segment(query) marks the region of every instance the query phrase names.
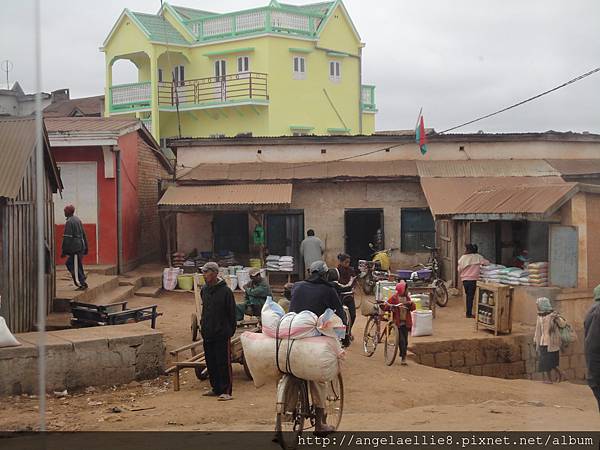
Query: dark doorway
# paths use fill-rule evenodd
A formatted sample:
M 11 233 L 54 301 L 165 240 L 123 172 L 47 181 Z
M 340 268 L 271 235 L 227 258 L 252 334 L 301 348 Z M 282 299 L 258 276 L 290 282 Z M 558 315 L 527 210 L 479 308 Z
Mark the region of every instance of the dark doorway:
M 351 264 L 356 267 L 359 259 L 370 260 L 373 252 L 368 245 L 371 243 L 376 244 L 378 229 L 381 235 L 380 242 L 384 248 L 383 209 L 353 209 L 345 211 L 345 247 L 346 251 L 351 257 Z
M 231 251 L 240 254 L 249 254 L 249 230 L 248 213 L 219 213 L 214 215 L 213 224 L 214 248 L 215 252 Z
M 303 238 L 303 212 L 291 213 L 288 212 L 284 213 L 273 213 L 266 215 L 266 244 L 270 254 L 282 256 L 294 256 L 294 274 L 298 274 L 303 272 L 303 263 L 299 253 L 300 244 Z

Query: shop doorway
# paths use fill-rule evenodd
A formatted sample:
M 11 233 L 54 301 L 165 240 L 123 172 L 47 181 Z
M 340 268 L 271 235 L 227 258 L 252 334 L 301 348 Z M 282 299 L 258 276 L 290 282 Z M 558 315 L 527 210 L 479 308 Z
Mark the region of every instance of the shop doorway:
M 236 254 L 248 255 L 249 251 L 249 228 L 248 213 L 215 213 L 213 220 L 214 252 L 221 253 L 230 251 Z
M 266 233 L 266 244 L 269 254 L 284 256 L 292 256 L 294 259 L 294 274 L 297 275 L 303 273 L 303 262 L 299 252 L 300 244 L 303 238 L 304 230 L 304 221 L 303 212 L 292 213 L 286 212 L 284 213 L 273 213 L 265 215 Z
M 377 246 L 377 240 L 383 249 L 385 243 L 384 236 L 383 209 L 350 209 L 345 211 L 345 250 L 351 257 L 351 264 L 356 267 L 359 259 L 370 260 L 373 252 L 368 245 L 371 243 Z

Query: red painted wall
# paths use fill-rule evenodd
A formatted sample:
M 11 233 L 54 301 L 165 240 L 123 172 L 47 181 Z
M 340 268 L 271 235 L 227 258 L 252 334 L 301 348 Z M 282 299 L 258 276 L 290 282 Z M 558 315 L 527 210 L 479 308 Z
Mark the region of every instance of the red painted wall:
M 55 147 L 51 149 L 57 162 L 97 162 L 98 214 L 98 247 L 97 264 L 117 264 L 116 188 L 116 178 L 105 179 L 104 174 L 104 161 L 101 147 Z M 90 242 L 90 253 L 86 259 L 89 265 L 95 263 L 95 258 L 92 252 L 95 248 L 91 235 L 95 236 L 96 232 L 86 226 L 86 233 Z M 57 250 L 61 247 L 64 225 L 57 225 L 56 232 L 56 238 L 58 243 Z M 57 264 L 64 264 L 64 259 L 60 259 L 60 251 L 57 251 Z

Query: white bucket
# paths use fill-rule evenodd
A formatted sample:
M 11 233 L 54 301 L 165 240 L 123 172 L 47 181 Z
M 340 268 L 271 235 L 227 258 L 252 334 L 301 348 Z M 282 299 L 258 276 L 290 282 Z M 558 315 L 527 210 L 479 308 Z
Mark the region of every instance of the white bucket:
M 238 285 L 238 278 L 234 275 L 229 275 L 225 277 L 225 280 L 229 288 L 233 291 L 237 289 Z
M 237 277 L 238 284 L 241 289 L 248 283 L 250 282 L 249 270 L 247 269 L 240 269 L 242 270 L 238 270 L 236 275 Z

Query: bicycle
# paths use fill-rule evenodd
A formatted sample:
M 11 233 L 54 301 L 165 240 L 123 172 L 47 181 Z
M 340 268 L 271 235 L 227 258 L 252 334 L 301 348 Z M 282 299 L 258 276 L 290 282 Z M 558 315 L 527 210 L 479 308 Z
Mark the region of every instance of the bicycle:
M 379 312 L 370 316 L 364 329 L 363 342 L 363 351 L 366 357 L 371 357 L 375 352 L 378 344 L 382 342 L 385 336 L 384 357 L 387 366 L 391 366 L 397 357 L 401 342 L 403 343 L 404 339 L 393 319 L 393 310 Z M 377 302 L 380 309 L 384 304 L 393 308 L 397 307 L 402 308 L 403 314 L 409 313 L 408 309 L 401 304 L 391 304 L 388 302 Z M 381 331 L 381 323 L 386 322 L 385 327 Z
M 316 415 L 315 408 L 309 395 L 310 390 L 308 385 L 308 381 L 300 379 L 290 374 L 284 374 L 278 383 L 277 396 L 276 438 L 283 450 L 295 450 L 298 444 L 298 438 L 304 430 L 315 427 L 316 421 Z M 340 372 L 335 379 L 327 383 L 326 407 L 327 423 L 337 429 L 341 421 L 344 403 L 343 394 L 344 390 L 342 376 Z M 311 425 L 305 428 L 307 419 Z

